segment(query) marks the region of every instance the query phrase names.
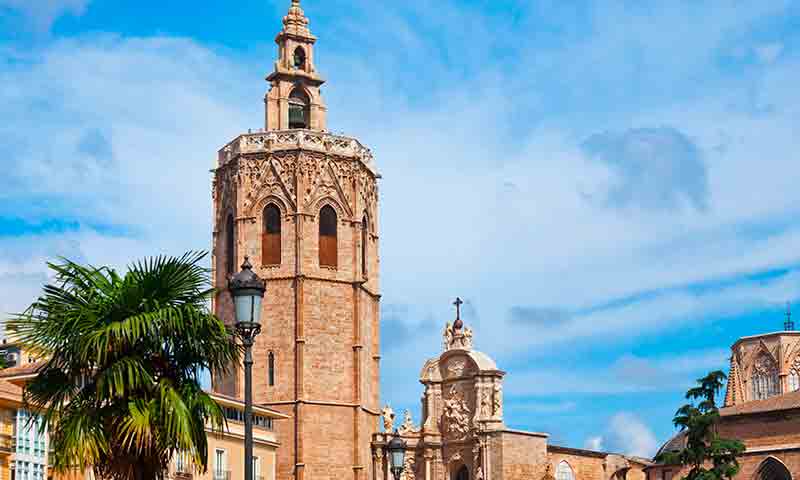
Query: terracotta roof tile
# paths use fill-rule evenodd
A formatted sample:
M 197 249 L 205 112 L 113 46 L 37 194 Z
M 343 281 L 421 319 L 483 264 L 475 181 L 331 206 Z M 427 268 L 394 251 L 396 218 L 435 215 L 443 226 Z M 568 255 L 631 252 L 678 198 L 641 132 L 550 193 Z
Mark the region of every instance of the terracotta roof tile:
M 765 413 L 773 411 L 779 411 L 795 409 L 800 409 L 800 391 L 793 392 L 772 397 L 767 399 L 749 402 L 720 409 L 720 413 L 722 417 L 760 413 Z

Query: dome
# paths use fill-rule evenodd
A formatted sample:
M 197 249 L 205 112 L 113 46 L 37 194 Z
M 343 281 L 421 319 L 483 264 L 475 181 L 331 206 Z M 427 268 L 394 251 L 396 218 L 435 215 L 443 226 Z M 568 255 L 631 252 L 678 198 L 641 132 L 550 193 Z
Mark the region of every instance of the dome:
M 675 435 L 666 442 L 661 447 L 654 458 L 657 458 L 661 455 L 665 453 L 675 453 L 680 451 L 684 449 L 687 445 L 688 431 L 681 431 Z

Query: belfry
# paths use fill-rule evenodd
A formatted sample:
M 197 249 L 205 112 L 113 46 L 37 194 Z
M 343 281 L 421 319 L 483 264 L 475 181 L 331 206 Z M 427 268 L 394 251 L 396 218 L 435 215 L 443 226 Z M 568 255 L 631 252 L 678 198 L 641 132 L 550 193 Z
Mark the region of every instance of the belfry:
M 268 283 L 262 314 L 263 330 L 254 347 L 253 402 L 281 411 L 292 418 L 277 426 L 280 443 L 277 453 L 276 479 L 365 479 L 372 478 L 370 441 L 379 424 L 379 314 L 378 175 L 370 150 L 354 139 L 327 133 L 326 108 L 319 90 L 324 81 L 316 70 L 314 47 L 316 42 L 299 0 L 293 0 L 276 40 L 279 49 L 273 72 L 266 78 L 270 86 L 265 98 L 265 130 L 238 136 L 219 151 L 213 182 L 214 231 L 213 235 L 212 278 L 218 293 L 213 303 L 214 312 L 227 323 L 235 321 L 227 281 L 247 256 L 258 275 Z M 227 378 L 213 378 L 214 391 L 241 398 L 244 389 L 241 365 Z

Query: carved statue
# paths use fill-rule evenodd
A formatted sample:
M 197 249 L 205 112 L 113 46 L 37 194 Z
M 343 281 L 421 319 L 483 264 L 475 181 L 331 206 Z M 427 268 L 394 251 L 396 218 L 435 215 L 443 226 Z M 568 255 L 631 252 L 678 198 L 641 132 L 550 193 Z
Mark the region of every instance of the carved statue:
M 452 325 L 450 322 L 447 322 L 443 334 L 443 350 L 445 351 L 450 350 L 453 338 Z
M 472 344 L 473 332 L 471 328 L 467 327 L 464 332 L 463 336 L 461 340 L 462 344 L 463 347 L 468 349 L 472 348 Z
M 491 416 L 492 412 L 490 411 L 491 405 L 491 401 L 490 397 L 491 393 L 486 387 L 481 390 L 481 417 L 487 417 Z
M 475 479 L 477 480 L 484 480 L 484 476 L 482 468 L 480 466 L 476 468 Z
M 404 410 L 404 418 L 403 422 L 397 431 L 402 435 L 406 435 L 411 434 L 418 433 L 419 429 L 415 425 L 412 418 L 411 414 L 409 410 Z
M 493 412 L 494 417 L 502 417 L 503 413 L 502 412 L 503 403 L 502 394 L 502 385 L 498 383 L 494 385 Z
M 388 433 L 392 432 L 394 430 L 395 414 L 391 407 L 387 404 L 382 410 L 383 423 L 384 427 L 384 431 Z
M 415 475 L 414 468 L 415 460 L 413 452 L 409 452 L 407 451 L 404 464 L 404 469 L 401 475 L 401 480 L 415 480 Z

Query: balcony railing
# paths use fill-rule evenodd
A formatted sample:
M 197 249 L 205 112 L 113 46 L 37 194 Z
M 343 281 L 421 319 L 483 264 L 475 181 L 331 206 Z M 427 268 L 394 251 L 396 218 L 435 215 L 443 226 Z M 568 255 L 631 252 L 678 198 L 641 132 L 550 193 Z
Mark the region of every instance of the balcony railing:
M 231 471 L 222 471 L 214 470 L 213 473 L 213 480 L 231 480 Z
M 0 453 L 11 453 L 15 451 L 16 447 L 16 442 L 14 437 L 8 434 L 0 434 Z

